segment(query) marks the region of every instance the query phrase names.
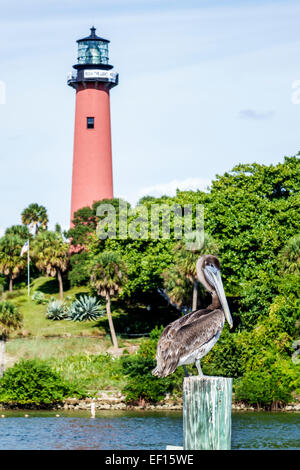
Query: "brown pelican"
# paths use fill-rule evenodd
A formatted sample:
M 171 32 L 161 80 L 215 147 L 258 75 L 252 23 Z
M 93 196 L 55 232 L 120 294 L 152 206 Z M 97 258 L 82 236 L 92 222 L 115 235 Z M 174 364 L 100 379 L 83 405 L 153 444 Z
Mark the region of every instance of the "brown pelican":
M 151 374 L 161 377 L 165 377 L 174 372 L 178 366 L 183 365 L 186 375 L 188 375 L 186 370 L 185 365 L 195 363 L 198 371 L 199 375 L 203 376 L 200 364 L 200 359 L 204 357 L 212 348 L 220 337 L 226 318 L 231 329 L 233 324 L 226 298 L 220 273 L 220 263 L 217 257 L 210 255 L 204 255 L 197 260 L 196 267 L 197 275 L 199 280 L 206 290 L 212 294 L 212 303 L 205 309 L 194 311 L 184 316 L 169 324 L 164 330 L 158 342 L 156 359 L 157 365 Z

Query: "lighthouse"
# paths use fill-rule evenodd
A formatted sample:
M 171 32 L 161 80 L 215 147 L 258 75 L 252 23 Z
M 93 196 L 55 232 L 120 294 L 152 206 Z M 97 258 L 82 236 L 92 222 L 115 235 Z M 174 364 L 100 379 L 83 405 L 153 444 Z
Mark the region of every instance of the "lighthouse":
M 74 88 L 76 92 L 75 122 L 73 160 L 71 206 L 71 222 L 76 211 L 83 207 L 92 205 L 94 201 L 113 198 L 113 185 L 112 162 L 110 107 L 110 89 L 118 84 L 118 74 L 112 71 L 113 66 L 109 64 L 109 53 L 108 46 L 110 41 L 96 35 L 96 30 L 93 26 L 90 30 L 90 35 L 82 39 L 77 40 L 78 46 L 78 62 L 72 67 L 76 70 L 68 75 L 68 85 Z

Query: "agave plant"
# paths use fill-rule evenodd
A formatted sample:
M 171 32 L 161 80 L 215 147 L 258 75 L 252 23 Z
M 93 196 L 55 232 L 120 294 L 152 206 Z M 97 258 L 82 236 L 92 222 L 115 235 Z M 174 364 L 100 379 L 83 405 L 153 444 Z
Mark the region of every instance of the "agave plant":
M 53 320 L 62 320 L 67 318 L 67 309 L 65 303 L 59 300 L 54 300 L 50 302 L 49 302 L 47 307 L 46 314 L 46 318 Z
M 40 291 L 35 291 L 33 295 L 32 296 L 32 300 L 37 304 L 46 304 L 47 302 L 47 300 L 44 293 Z
M 86 295 L 82 295 L 73 302 L 70 306 L 68 310 L 68 315 L 71 320 L 76 321 L 88 321 L 95 320 L 99 317 L 105 314 L 105 309 L 103 305 L 94 297 L 90 297 Z

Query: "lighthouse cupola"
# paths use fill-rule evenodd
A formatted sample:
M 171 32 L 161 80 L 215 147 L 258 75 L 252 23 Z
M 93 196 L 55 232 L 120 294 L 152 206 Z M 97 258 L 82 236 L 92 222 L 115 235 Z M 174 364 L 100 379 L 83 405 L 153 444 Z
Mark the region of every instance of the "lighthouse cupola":
M 89 65 L 91 64 L 99 66 L 103 66 L 104 69 L 111 68 L 113 67 L 109 65 L 109 61 L 108 48 L 109 40 L 100 37 L 96 35 L 96 30 L 93 26 L 91 29 L 91 34 L 87 37 L 78 40 L 78 64 L 82 65 Z
M 114 66 L 109 64 L 109 48 L 108 46 L 110 41 L 97 35 L 94 25 L 90 30 L 91 31 L 90 35 L 81 39 L 77 40 L 78 46 L 77 64 L 73 65 L 73 67 L 77 72 L 70 73 L 68 77 L 68 84 L 74 88 L 77 88 L 78 84 L 84 81 L 105 82 L 110 84 L 110 88 L 118 84 L 118 74 L 115 72 L 111 72 Z

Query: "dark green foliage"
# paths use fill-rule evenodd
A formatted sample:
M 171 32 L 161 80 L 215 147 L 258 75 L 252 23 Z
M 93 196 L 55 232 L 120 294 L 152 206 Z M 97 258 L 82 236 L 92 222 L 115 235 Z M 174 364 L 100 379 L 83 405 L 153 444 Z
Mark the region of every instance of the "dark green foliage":
M 242 375 L 244 366 L 241 357 L 241 352 L 239 346 L 235 340 L 235 335 L 231 333 L 226 324 L 220 338 L 217 343 L 208 355 L 201 361 L 203 373 L 207 375 L 237 378 Z
M 300 382 L 291 366 L 285 365 L 285 370 L 281 367 L 279 363 L 275 363 L 270 369 L 249 371 L 238 381 L 235 387 L 235 400 L 245 402 L 251 405 L 257 405 L 263 407 L 277 408 L 278 405 L 284 405 L 292 400 L 292 393 L 298 385 L 299 389 Z
M 0 402 L 22 405 L 34 404 L 35 405 L 50 405 L 61 402 L 66 398 L 75 396 L 82 397 L 82 392 L 74 389 L 72 385 L 64 381 L 59 374 L 55 372 L 45 363 L 39 360 L 23 360 L 6 370 L 3 376 L 0 380 Z
M 171 378 L 169 377 L 163 379 L 159 379 L 153 376 L 151 372 L 155 366 L 155 361 L 152 359 L 147 359 L 136 356 L 133 358 L 129 357 L 123 360 L 123 369 L 125 374 L 129 376 L 128 384 L 122 389 L 126 397 L 126 402 L 133 403 L 137 403 L 143 400 L 150 402 L 157 402 L 163 400 L 167 392 L 172 392 L 173 388 L 173 383 Z
M 68 278 L 70 282 L 71 286 L 76 286 L 80 285 L 85 284 L 89 281 L 90 277 L 88 266 L 89 255 L 87 251 L 81 251 L 83 252 L 73 254 L 70 259 L 71 270 L 68 274 Z
M 241 283 L 256 278 L 258 271 L 263 271 L 271 276 L 278 273 L 280 267 L 277 261 L 277 257 L 287 240 L 300 230 L 299 213 L 300 159 L 295 157 L 285 159 L 284 163 L 268 166 L 256 164 L 236 166 L 231 172 L 218 177 L 213 183 L 206 205 L 206 228 L 221 245 L 220 253 L 223 271 L 230 284 L 231 290 L 240 291 Z
M 245 283 L 242 295 L 240 301 L 240 305 L 238 319 L 238 325 L 239 329 L 251 329 L 256 324 L 259 317 L 267 315 L 270 307 L 274 298 L 278 292 L 277 281 L 273 275 L 271 280 L 268 273 L 260 271 L 256 275 L 256 279 Z

